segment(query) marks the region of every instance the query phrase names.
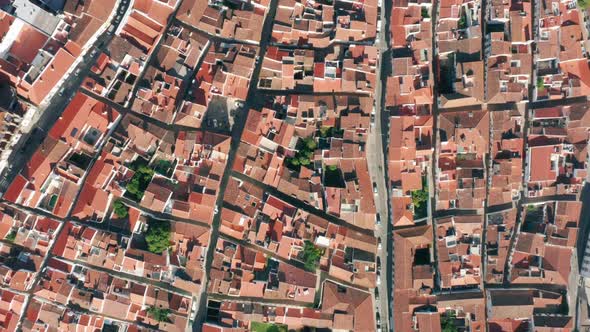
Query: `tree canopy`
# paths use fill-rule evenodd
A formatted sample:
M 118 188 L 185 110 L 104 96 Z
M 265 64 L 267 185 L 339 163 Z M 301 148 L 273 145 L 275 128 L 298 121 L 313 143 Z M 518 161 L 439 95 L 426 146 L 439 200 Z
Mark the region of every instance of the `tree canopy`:
M 544 82 L 543 78 L 541 77 L 537 77 L 537 79 L 536 86 L 539 91 L 543 91 L 545 89 Z M 590 0 L 579 0 L 582 1 L 590 1 Z
M 166 176 L 168 176 L 171 170 L 172 170 L 173 164 L 171 161 L 162 159 L 160 159 L 154 162 L 154 171 L 159 174 Z
M 139 201 L 142 199 L 144 192 L 148 186 L 155 172 L 150 168 L 144 165 L 139 166 L 129 183 L 126 185 L 127 192 L 132 199 Z
M 128 215 L 128 207 L 125 205 L 123 203 L 120 199 L 118 199 L 114 202 L 113 206 L 115 214 L 120 218 L 126 218 Z
M 5 240 L 12 242 L 15 240 L 17 234 L 16 230 L 12 229 L 5 237 Z
M 50 209 L 53 209 L 54 208 L 56 204 L 58 199 L 58 195 L 52 195 L 50 199 L 49 204 L 48 204 Z
M 462 10 L 458 23 L 458 28 L 461 29 L 465 29 L 467 28 L 467 24 L 466 15 Z
M 146 233 L 145 239 L 148 245 L 148 250 L 153 253 L 160 254 L 169 248 L 170 244 L 170 223 L 167 221 L 154 221 L 149 224 L 148 229 Z
M 308 138 L 304 138 L 303 141 L 305 145 L 305 148 L 308 150 L 314 151 L 316 149 L 317 145 L 317 144 L 313 138 L 309 137 Z
M 290 158 L 286 159 L 288 166 L 293 169 L 298 170 L 300 169 L 300 166 L 307 166 L 311 164 L 311 160 L 313 157 L 314 152 L 317 147 L 317 143 L 313 137 L 303 138 L 300 143 L 300 147 L 295 156 Z
M 342 129 L 338 129 L 334 127 L 325 126 L 321 126 L 319 130 L 320 137 L 324 138 L 333 137 L 340 137 L 342 136 L 344 131 Z
M 252 322 L 251 325 L 251 331 L 256 332 L 287 332 L 287 326 L 282 324 L 276 324 L 257 322 Z
M 448 312 L 442 315 L 441 316 L 441 328 L 442 332 L 457 332 L 458 330 L 456 326 L 455 325 L 455 314 L 452 312 Z
M 334 171 L 338 170 L 338 166 L 336 165 L 328 165 L 327 164 L 326 169 L 330 171 Z
M 423 176 L 422 183 L 422 189 L 418 190 L 415 190 L 411 192 L 412 203 L 414 207 L 414 218 L 419 219 L 423 218 L 427 216 L 427 202 L 429 198 L 428 184 L 425 178 Z
M 315 246 L 310 240 L 305 240 L 303 250 L 301 254 L 304 262 L 305 268 L 310 271 L 315 271 L 318 265 L 320 259 L 323 253 L 323 251 Z
M 152 306 L 147 309 L 147 311 L 148 315 L 154 319 L 160 322 L 166 322 L 168 321 L 168 317 L 172 310 L 168 309 L 163 309 Z
M 415 190 L 411 192 L 412 199 L 412 203 L 413 203 L 415 208 L 418 208 L 422 206 L 428 199 L 428 191 L 422 189 L 420 190 Z

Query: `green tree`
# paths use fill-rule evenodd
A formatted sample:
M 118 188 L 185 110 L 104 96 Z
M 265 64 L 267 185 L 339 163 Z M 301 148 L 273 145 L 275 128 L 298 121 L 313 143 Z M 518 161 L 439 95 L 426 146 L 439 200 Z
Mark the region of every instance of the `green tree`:
M 466 17 L 464 13 L 461 13 L 458 23 L 458 28 L 461 29 L 465 29 L 467 28 L 467 24 Z
M 311 163 L 310 159 L 304 156 L 301 156 L 299 159 L 299 164 L 303 166 L 311 165 L 309 164 Z
M 11 230 L 10 233 L 9 233 L 5 236 L 5 240 L 12 242 L 15 240 L 17 232 L 15 230 Z
M 113 205 L 114 211 L 117 216 L 121 218 L 126 218 L 128 215 L 128 207 L 125 205 L 123 203 L 120 199 L 117 199 L 114 203 Z
M 52 195 L 50 199 L 49 204 L 48 203 L 49 208 L 53 210 L 53 209 L 55 206 L 57 202 L 58 198 L 58 196 L 56 195 Z
M 301 253 L 305 268 L 309 271 L 315 271 L 318 265 L 320 259 L 323 254 L 323 251 L 315 246 L 311 241 L 307 240 L 304 243 L 303 251 Z
M 254 332 L 287 332 L 288 330 L 286 325 L 280 324 L 276 324 L 257 322 L 251 322 L 251 326 L 250 330 Z
M 149 224 L 148 229 L 146 233 L 145 239 L 148 245 L 148 250 L 153 253 L 160 254 L 169 248 L 170 244 L 170 223 L 167 221 L 154 221 Z
M 168 309 L 163 309 L 152 306 L 147 309 L 147 313 L 154 319 L 160 322 L 167 322 L 169 321 L 168 317 L 172 310 Z
M 448 312 L 442 315 L 441 316 L 441 328 L 442 332 L 457 332 L 458 330 L 456 326 L 455 325 L 455 316 L 454 312 Z
M 303 139 L 305 150 L 312 151 L 312 152 L 316 149 L 317 145 L 317 144 L 314 139 L 315 138 L 309 137 L 304 139 Z
M 331 134 L 333 127 L 323 126 L 319 129 L 320 133 L 320 137 L 325 138 L 331 136 Z
M 420 190 L 415 190 L 411 192 L 412 200 L 413 205 L 417 208 L 421 207 L 423 203 L 425 203 L 428 199 L 428 191 L 422 189 Z
M 154 171 L 159 174 L 166 176 L 168 176 L 169 173 L 173 165 L 172 161 L 161 159 L 158 160 L 154 162 Z
M 428 18 L 430 17 L 428 12 L 428 8 L 426 7 L 421 7 L 421 14 L 422 18 Z
M 140 201 L 143 196 L 145 190 L 148 186 L 155 172 L 150 168 L 144 165 L 139 166 L 129 183 L 127 184 L 126 188 L 132 199 Z
M 338 137 L 342 136 L 343 132 L 345 132 L 341 129 L 338 129 L 334 127 L 322 126 L 319 130 L 320 137 L 325 138 L 338 136 Z
M 582 9 L 587 9 L 590 5 L 590 1 L 588 0 L 577 0 L 577 2 L 578 6 Z
M 412 203 L 414 207 L 414 219 L 420 219 L 427 216 L 427 202 L 429 198 L 428 185 L 427 181 L 424 176 L 422 179 L 422 189 L 418 190 L 415 190 L 411 192 Z
M 544 83 L 544 79 L 541 77 L 537 77 L 536 88 L 537 86 L 538 91 L 543 92 L 545 88 Z
M 300 145 L 301 149 L 296 152 L 295 157 L 286 158 L 287 166 L 297 171 L 300 169 L 300 166 L 307 166 L 311 164 L 311 160 L 317 147 L 317 143 L 316 143 L 314 138 L 309 137 L 303 139 Z

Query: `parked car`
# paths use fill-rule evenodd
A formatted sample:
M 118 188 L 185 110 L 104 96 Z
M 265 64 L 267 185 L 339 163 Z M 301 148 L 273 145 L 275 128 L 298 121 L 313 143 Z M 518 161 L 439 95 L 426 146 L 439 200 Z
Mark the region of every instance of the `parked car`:
M 377 256 L 376 264 L 377 266 L 377 270 L 380 270 L 381 269 L 381 265 L 380 258 L 381 257 Z
M 377 193 L 377 186 L 376 182 L 373 182 L 373 193 Z
M 382 224 L 381 223 L 380 214 L 378 213 L 377 212 L 376 217 L 375 224 L 378 225 Z
M 378 288 L 375 288 L 375 300 L 377 300 L 378 302 L 379 298 L 379 293 Z
M 382 242 L 380 236 L 378 239 L 378 250 L 381 251 L 382 249 Z

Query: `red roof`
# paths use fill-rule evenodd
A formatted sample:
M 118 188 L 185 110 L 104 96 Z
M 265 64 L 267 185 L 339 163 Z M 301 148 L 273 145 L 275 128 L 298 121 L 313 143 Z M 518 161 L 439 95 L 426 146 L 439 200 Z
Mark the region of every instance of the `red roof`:
M 324 76 L 325 65 L 322 61 L 322 63 L 315 63 L 314 68 L 314 77 L 318 77 L 323 78 Z
M 550 108 L 538 109 L 534 111 L 534 118 L 538 119 L 543 118 L 555 118 L 562 117 L 563 115 L 561 108 L 555 107 L 554 108 Z
M 47 65 L 41 74 L 33 84 L 31 89 L 26 92 L 26 97 L 33 103 L 37 105 L 41 103 L 43 100 L 55 86 L 74 62 L 76 58 L 65 49 L 63 48 L 58 50 L 58 51 L 52 60 Z
M 530 176 L 529 181 L 552 181 L 556 179 L 557 175 L 557 171 L 552 169 L 552 165 L 551 156 L 554 150 L 554 146 L 549 146 L 530 147 L 530 156 Z
M 60 233 L 60 235 L 56 240 L 54 247 L 52 251 L 53 254 L 58 256 L 62 256 L 66 246 L 69 235 L 73 227 L 72 223 L 66 222 L 65 226 L 64 224 L 64 228 Z
M 27 182 L 27 181 L 23 176 L 19 174 L 11 184 L 8 189 L 4 195 L 4 199 L 5 199 L 11 202 L 15 203 Z

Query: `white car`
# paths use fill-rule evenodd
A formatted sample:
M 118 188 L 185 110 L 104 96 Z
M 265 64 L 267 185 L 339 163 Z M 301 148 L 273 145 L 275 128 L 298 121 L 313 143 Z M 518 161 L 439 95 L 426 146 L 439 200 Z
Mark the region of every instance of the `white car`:
M 381 284 L 381 278 L 379 273 L 378 273 L 376 282 L 378 286 L 379 285 Z
M 382 243 L 381 238 L 378 238 L 378 250 L 381 251 L 382 249 Z

